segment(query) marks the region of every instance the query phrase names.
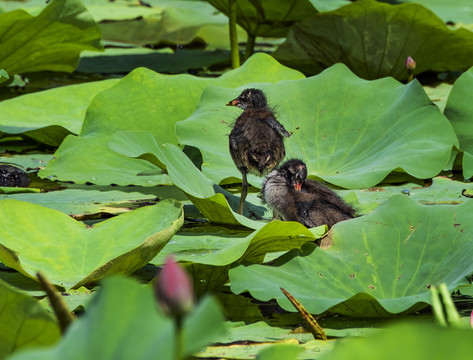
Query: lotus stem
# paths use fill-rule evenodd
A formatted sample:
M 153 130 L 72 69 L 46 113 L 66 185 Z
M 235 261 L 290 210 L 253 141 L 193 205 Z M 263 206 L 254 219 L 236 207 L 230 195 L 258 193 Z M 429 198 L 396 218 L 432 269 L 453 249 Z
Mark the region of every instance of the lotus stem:
M 174 359 L 177 360 L 182 360 L 184 359 L 182 355 L 183 344 L 182 339 L 182 316 L 178 316 L 174 318 L 175 338 L 175 355 Z
M 256 35 L 252 34 L 251 35 L 248 31 L 247 34 L 247 42 L 245 52 L 245 62 L 254 52 L 255 43 Z
M 70 312 L 61 296 L 56 289 L 41 272 L 37 272 L 37 278 L 41 285 L 43 289 L 46 293 L 58 321 L 61 332 L 63 335 L 67 329 L 72 323 L 76 317 Z
M 238 44 L 238 38 L 236 24 L 236 14 L 237 16 L 236 0 L 229 0 L 229 32 L 230 40 L 231 58 L 231 62 L 232 68 L 236 68 L 240 67 L 240 62 Z

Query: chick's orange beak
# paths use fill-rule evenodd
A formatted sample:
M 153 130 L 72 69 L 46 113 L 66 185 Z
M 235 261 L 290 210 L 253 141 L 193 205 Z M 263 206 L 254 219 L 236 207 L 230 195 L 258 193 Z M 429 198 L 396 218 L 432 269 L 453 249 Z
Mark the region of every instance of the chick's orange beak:
M 230 101 L 225 105 L 228 106 L 235 106 L 239 103 L 237 99 L 235 99 Z
M 302 183 L 296 182 L 294 185 L 295 190 L 300 191 L 301 191 L 302 185 Z

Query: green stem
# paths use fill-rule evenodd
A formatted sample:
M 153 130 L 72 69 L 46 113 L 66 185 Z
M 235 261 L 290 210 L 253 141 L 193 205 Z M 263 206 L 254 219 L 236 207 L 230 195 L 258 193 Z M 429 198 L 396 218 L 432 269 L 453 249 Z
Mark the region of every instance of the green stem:
M 184 360 L 182 353 L 183 346 L 182 339 L 182 318 L 178 315 L 175 319 L 174 325 L 175 329 L 175 360 Z
M 255 40 L 256 36 L 247 32 L 247 42 L 245 52 L 245 61 L 253 54 L 255 45 Z
M 240 67 L 240 62 L 238 44 L 238 40 L 236 24 L 236 14 L 237 16 L 236 0 L 229 0 L 229 30 L 230 40 L 231 56 L 231 60 L 232 68 L 236 68 Z

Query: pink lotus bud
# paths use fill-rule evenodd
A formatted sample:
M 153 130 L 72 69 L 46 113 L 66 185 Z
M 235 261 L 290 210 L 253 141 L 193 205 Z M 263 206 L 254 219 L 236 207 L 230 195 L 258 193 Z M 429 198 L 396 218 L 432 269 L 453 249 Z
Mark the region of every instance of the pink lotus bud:
M 473 328 L 473 312 L 472 310 L 470 317 L 470 327 Z
M 176 318 L 180 318 L 192 309 L 194 303 L 193 292 L 193 288 L 189 276 L 179 264 L 175 262 L 173 256 L 168 256 L 164 265 L 155 284 L 155 294 L 164 312 Z
M 416 63 L 412 57 L 410 56 L 408 56 L 405 62 L 405 67 L 409 73 L 412 73 L 413 71 L 416 67 Z

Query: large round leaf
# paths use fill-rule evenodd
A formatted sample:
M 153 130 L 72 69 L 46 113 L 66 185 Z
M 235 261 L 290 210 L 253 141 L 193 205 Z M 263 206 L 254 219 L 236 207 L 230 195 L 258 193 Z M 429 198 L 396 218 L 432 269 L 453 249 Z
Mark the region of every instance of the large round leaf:
M 75 189 L 66 189 L 68 190 L 54 191 L 43 193 L 21 193 L 4 195 L 0 194 L 0 199 L 14 199 L 33 203 L 53 209 L 58 210 L 66 214 L 75 216 L 88 214 L 105 213 L 118 214 L 142 206 L 143 203 L 151 204 L 156 201 L 156 193 L 151 193 L 145 194 L 141 192 L 107 191 Z M 176 198 L 177 191 L 173 189 L 175 191 L 168 191 Z M 186 199 L 183 193 L 180 197 Z
M 284 37 L 289 29 L 294 23 L 318 12 L 309 0 L 235 0 L 236 4 L 236 17 L 237 23 L 245 29 L 250 34 L 255 36 L 278 37 Z M 224 0 L 206 0 L 211 4 L 228 16 L 230 6 L 228 1 Z
M 161 75 L 142 68 L 135 70 L 111 88 L 98 94 L 89 106 L 81 133 L 78 138 L 67 137 L 56 152 L 55 157 L 39 174 L 43 177 L 50 177 L 82 183 L 88 181 L 100 185 L 113 183 L 121 185 L 134 184 L 148 186 L 164 183 L 162 172 L 153 173 L 149 163 L 139 159 L 129 159 L 110 150 L 107 146 L 110 135 L 119 130 L 149 130 L 157 140 L 158 144 L 169 143 L 178 144 L 175 131 L 175 123 L 186 118 L 192 114 L 205 87 L 215 85 L 233 88 L 252 81 L 262 81 L 275 82 L 285 79 L 299 79 L 304 76 L 300 73 L 282 66 L 269 56 L 264 54 L 256 54 L 240 68 L 229 72 L 216 79 L 203 79 L 187 75 Z M 90 159 L 98 159 L 91 163 Z
M 441 19 L 420 4 L 411 4 L 391 5 L 371 0 L 364 0 L 352 3 L 333 11 L 314 15 L 298 23 L 291 29 L 285 42 L 273 54 L 282 63 L 310 74 L 315 74 L 336 63 L 343 62 L 356 74 L 366 79 L 372 79 L 390 76 L 400 79 L 407 79 L 407 73 L 404 65 L 408 56 L 413 57 L 417 64 L 415 74 L 427 71 L 465 70 L 473 65 L 473 34 L 466 29 L 450 30 Z
M 164 200 L 156 205 L 141 208 L 91 226 L 76 221 L 63 213 L 36 205 L 16 200 L 2 200 L 0 208 L 0 260 L 6 265 L 16 269 L 27 276 L 34 277 L 37 271 L 42 271 L 52 283 L 67 287 L 78 287 L 85 283 L 94 282 L 106 275 L 117 273 L 129 274 L 147 264 L 165 245 L 183 223 L 182 204 L 172 200 Z
M 317 249 L 306 256 L 288 256 L 273 267 L 260 265 L 240 266 L 229 271 L 232 290 L 236 294 L 248 289 L 254 297 L 260 300 L 276 298 L 281 306 L 290 311 L 295 310 L 278 288 L 283 287 L 302 303 L 309 312 L 319 314 L 328 310 L 348 315 L 369 316 L 386 316 L 414 310 L 430 302 L 429 287 L 444 281 L 451 290 L 473 271 L 472 259 L 473 254 L 471 213 L 473 209 L 473 202 L 466 202 L 461 205 L 430 206 L 420 205 L 407 197 L 399 195 L 391 198 L 369 215 L 336 224 L 333 233 L 333 246 L 326 250 Z
M 471 89 L 473 85 L 473 68 L 472 68 L 460 76 L 456 81 L 450 93 L 444 113 L 451 122 L 460 142 L 460 148 L 463 152 L 463 174 L 465 178 L 473 177 L 473 103 L 471 100 Z
M 40 92 L 29 94 L 0 102 L 0 132 L 11 134 L 23 134 L 45 144 L 52 146 L 59 146 L 65 136 L 72 133 L 76 134 L 80 132 L 87 108 L 93 97 L 99 92 L 109 88 L 119 80 L 113 79 L 77 85 L 66 86 Z M 56 99 L 61 99 L 60 103 Z
M 339 64 L 314 77 L 298 80 L 280 82 L 276 84 L 249 84 L 245 87 L 259 87 L 267 93 L 271 105 L 275 107 L 278 119 L 293 135 L 285 140 L 287 156 L 301 158 L 307 163 L 309 173 L 339 186 L 350 188 L 366 187 L 376 185 L 390 172 L 399 168 L 418 178 L 431 178 L 443 170 L 450 157 L 452 146 L 457 146 L 458 141 L 449 122 L 431 102 L 417 81 L 404 86 L 391 78 L 370 81 L 362 80 L 354 75 L 343 65 Z M 223 106 L 226 102 L 238 95 L 242 88 L 238 89 L 207 88 L 203 94 L 199 106 L 191 117 L 176 124 L 177 133 L 181 142 L 199 148 L 203 155 L 202 172 L 217 183 L 227 178 L 242 178 L 233 163 L 228 150 L 228 138 L 233 120 L 240 114 L 241 110 Z M 260 186 L 262 179 L 249 177 L 253 185 Z

